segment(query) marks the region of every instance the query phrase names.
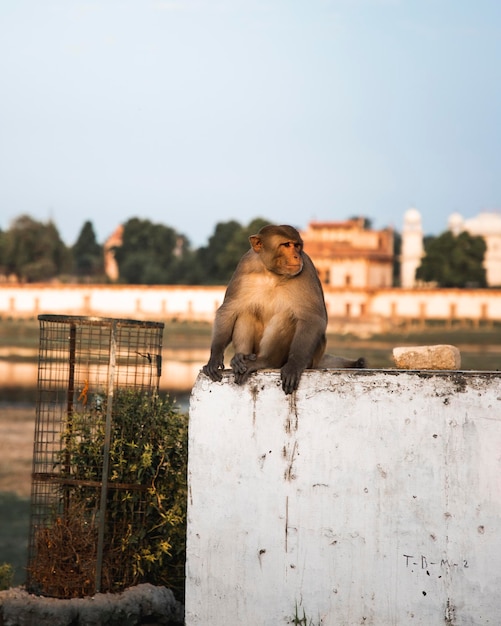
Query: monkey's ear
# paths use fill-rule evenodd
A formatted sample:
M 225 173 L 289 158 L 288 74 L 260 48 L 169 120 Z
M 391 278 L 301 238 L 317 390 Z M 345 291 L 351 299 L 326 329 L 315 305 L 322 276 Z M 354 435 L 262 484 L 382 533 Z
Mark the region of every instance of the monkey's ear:
M 261 248 L 262 250 L 263 244 L 261 238 L 259 235 L 251 235 L 249 238 L 250 243 L 252 247 L 255 252 L 260 252 Z

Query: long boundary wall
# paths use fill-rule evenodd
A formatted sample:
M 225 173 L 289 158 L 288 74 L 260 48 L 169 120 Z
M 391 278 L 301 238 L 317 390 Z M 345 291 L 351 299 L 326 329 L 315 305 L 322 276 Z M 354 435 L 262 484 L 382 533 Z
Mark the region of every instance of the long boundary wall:
M 0 285 L 0 317 L 35 317 L 41 313 L 129 317 L 140 319 L 177 319 L 212 322 L 216 310 L 223 301 L 225 286 L 165 286 L 83 285 L 13 285 L 6 283 Z M 333 324 L 349 320 L 374 323 L 383 320 L 398 321 L 431 319 L 450 320 L 501 321 L 501 289 L 423 289 L 409 290 L 396 288 L 368 290 L 362 289 L 340 289 L 325 287 L 325 298 L 330 320 Z
M 259 372 L 245 386 L 237 387 L 228 372 L 219 384 L 200 374 L 192 392 L 190 407 L 186 626 L 252 624 L 264 626 L 299 623 L 314 626 L 501 625 L 501 373 L 344 370 L 305 372 L 297 393 L 286 397 L 281 389 L 278 371 Z

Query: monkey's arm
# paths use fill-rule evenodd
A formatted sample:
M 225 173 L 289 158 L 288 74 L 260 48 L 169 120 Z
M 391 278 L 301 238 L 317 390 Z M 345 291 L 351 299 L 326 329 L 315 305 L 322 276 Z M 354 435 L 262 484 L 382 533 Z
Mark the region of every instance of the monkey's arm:
M 217 311 L 214 325 L 210 356 L 207 364 L 203 366 L 202 371 L 214 381 L 218 382 L 222 380 L 222 370 L 224 370 L 224 353 L 231 340 L 236 317 L 234 311 L 223 303 L 223 304 Z

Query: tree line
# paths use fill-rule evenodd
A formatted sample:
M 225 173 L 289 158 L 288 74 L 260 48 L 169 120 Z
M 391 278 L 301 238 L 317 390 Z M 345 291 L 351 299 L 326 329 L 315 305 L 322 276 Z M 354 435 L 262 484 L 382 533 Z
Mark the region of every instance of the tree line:
M 112 249 L 119 271 L 119 282 L 125 284 L 167 284 L 208 285 L 227 284 L 241 256 L 249 247 L 248 237 L 270 221 L 259 217 L 244 226 L 235 220 L 217 223 L 206 246 L 193 249 L 187 237 L 168 226 L 135 217 L 123 223 L 122 245 Z M 97 283 L 110 282 L 104 267 L 104 247 L 98 241 L 91 221 L 85 221 L 74 245 L 68 247 L 62 240 L 53 221 L 42 223 L 27 215 L 22 215 L 14 220 L 8 229 L 0 232 L 0 275 L 28 283 L 58 280 L 62 282 Z M 486 247 L 485 240 L 463 232 L 456 236 L 447 231 L 439 237 L 425 237 L 425 254 L 416 276 L 421 281 L 444 287 L 486 287 L 486 276 L 483 264 Z M 394 270 L 395 284 L 398 285 L 400 242 L 400 234 L 395 232 L 395 251 Z
M 174 284 L 201 285 L 222 284 L 228 281 L 240 258 L 249 246 L 248 237 L 270 221 L 258 217 L 245 226 L 234 220 L 217 224 L 206 246 L 193 249 L 188 238 L 171 227 L 135 217 L 123 223 L 122 245 L 111 249 L 119 270 L 119 282 L 125 284 Z M 51 281 L 86 283 L 104 283 L 111 282 L 105 272 L 104 255 L 104 246 L 97 241 L 95 231 L 91 221 L 85 221 L 74 245 L 68 247 L 62 240 L 55 224 L 51 221 L 42 224 L 26 214 L 15 219 L 6 231 L 0 230 L 0 276 L 14 277 L 17 281 L 27 283 Z

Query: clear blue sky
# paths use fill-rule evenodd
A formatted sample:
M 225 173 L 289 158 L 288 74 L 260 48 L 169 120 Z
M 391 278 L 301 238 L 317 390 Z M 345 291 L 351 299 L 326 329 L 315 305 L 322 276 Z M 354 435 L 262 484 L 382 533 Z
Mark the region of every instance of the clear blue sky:
M 354 215 L 367 215 L 378 229 L 390 225 L 401 231 L 404 211 L 412 205 L 421 211 L 425 233 L 439 234 L 446 229 L 448 216 L 456 210 L 468 218 L 483 210 L 501 210 L 501 0 L 1 0 L 0 11 L 0 228 L 6 229 L 12 219 L 26 213 L 41 221 L 53 220 L 66 243 L 73 244 L 85 220 L 91 220 L 101 244 L 119 223 L 135 216 L 170 226 L 189 237 L 195 247 L 204 244 L 218 222 L 236 219 L 244 224 L 258 216 L 304 228 L 310 220 L 342 220 Z

